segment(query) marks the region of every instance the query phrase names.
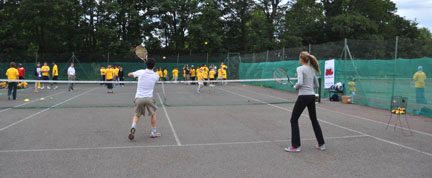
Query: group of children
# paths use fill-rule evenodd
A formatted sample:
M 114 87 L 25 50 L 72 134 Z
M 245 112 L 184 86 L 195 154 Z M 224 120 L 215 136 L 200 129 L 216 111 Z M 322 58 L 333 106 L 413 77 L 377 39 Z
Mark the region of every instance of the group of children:
M 37 62 L 34 72 L 35 80 L 50 80 L 50 76 L 52 76 L 52 80 L 57 80 L 58 78 L 58 67 L 55 61 L 53 61 L 52 64 L 52 75 L 50 75 L 51 68 L 49 67 L 47 62 L 44 62 L 44 64 L 41 68 L 40 64 L 41 66 L 40 62 Z M 38 92 L 39 87 L 41 90 L 45 89 L 45 83 L 41 82 L 43 83 L 36 83 L 35 88 L 35 92 Z M 56 83 L 51 83 L 51 87 L 54 89 L 57 89 L 58 87 Z M 46 88 L 49 89 L 51 89 L 49 85 L 47 84 L 46 83 Z M 41 84 L 41 87 L 37 86 Z
M 124 87 L 124 83 L 118 81 L 124 81 L 124 74 L 123 67 L 114 65 L 115 66 L 111 66 L 109 63 L 107 67 L 103 66 L 102 65 L 100 69 L 101 81 L 108 81 L 108 83 L 104 84 L 105 83 L 101 83 L 101 85 L 106 85 L 108 89 L 108 93 L 113 93 L 113 81 L 117 83 L 114 83 L 116 87 L 119 86 Z
M 199 81 L 200 77 L 198 76 L 201 76 L 202 80 L 226 80 L 227 78 L 227 66 L 222 62 L 219 68 L 212 64 L 208 68 L 206 64 L 204 64 L 201 66 L 197 66 L 197 68 L 196 68 L 192 65 L 191 65 L 190 69 L 188 64 L 184 65 L 183 70 L 183 80 L 188 81 L 195 81 L 195 80 Z M 159 69 L 156 69 L 156 72 L 159 76 L 161 81 L 166 81 L 170 79 L 168 75 L 168 69 L 166 68 L 159 67 Z M 171 72 L 171 80 L 176 81 L 180 80 L 179 79 L 179 70 L 176 66 Z
M 216 80 L 226 80 L 227 78 L 227 66 L 222 62 L 218 69 L 214 64 L 210 64 L 210 69 L 205 63 L 201 66 L 197 66 L 196 70 L 192 64 L 190 68 L 189 67 L 186 63 L 183 68 L 183 80 L 188 81 L 197 81 L 198 84 L 197 93 L 200 93 L 200 88 L 205 84 L 210 83 L 211 85 L 211 81 Z M 168 71 L 165 67 L 162 71 L 162 67 L 159 67 L 159 69 L 156 69 L 156 74 L 158 74 L 160 78 L 159 80 L 161 80 L 165 81 L 169 80 Z M 177 67 L 175 67 L 172 71 L 172 75 L 171 80 L 176 81 L 180 80 L 179 79 L 179 71 Z M 209 82 L 204 82 L 207 81 Z

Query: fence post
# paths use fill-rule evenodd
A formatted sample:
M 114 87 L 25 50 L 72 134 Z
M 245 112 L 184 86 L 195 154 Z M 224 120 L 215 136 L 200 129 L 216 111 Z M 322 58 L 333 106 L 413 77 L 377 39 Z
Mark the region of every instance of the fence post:
M 345 38 L 344 41 L 344 60 L 348 59 L 347 58 L 347 45 L 348 47 L 347 42 L 347 38 Z
M 177 55 L 177 61 L 176 66 L 178 69 L 179 59 L 179 52 Z
M 285 50 L 283 46 L 282 53 L 282 61 L 284 61 Z
M 309 44 L 309 53 L 311 54 L 312 53 L 311 50 L 311 44 Z
M 109 55 L 109 51 L 108 53 L 107 60 L 107 64 L 109 64 L 109 59 L 110 59 Z
M 395 46 L 395 61 L 397 59 L 398 53 L 398 43 L 399 39 L 397 35 L 396 37 Z
M 397 57 L 398 43 L 398 38 L 399 40 L 398 36 L 396 36 L 395 43 L 395 55 L 393 67 L 393 73 L 392 88 L 392 95 L 391 95 L 392 97 L 395 96 L 395 83 L 396 79 L 395 81 L 396 77 L 396 61 Z M 390 109 L 391 111 L 391 106 Z
M 253 63 L 255 63 L 256 59 L 256 55 L 254 51 L 253 53 Z
M 269 51 L 267 50 L 266 58 L 266 62 L 268 62 Z
M 38 58 L 38 53 L 36 51 L 35 56 L 35 64 L 37 64 Z

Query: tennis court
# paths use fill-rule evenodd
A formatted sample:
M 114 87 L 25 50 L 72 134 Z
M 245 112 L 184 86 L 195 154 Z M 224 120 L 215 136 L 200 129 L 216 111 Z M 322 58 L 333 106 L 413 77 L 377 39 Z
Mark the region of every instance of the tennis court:
M 35 94 L 32 89 L 18 91 L 18 100 L 9 102 L 4 95 L 0 100 L 0 170 L 2 177 L 173 177 L 334 177 L 432 177 L 432 122 L 430 118 L 409 115 L 409 123 L 414 132 L 399 127 L 386 129 L 386 122 L 389 116 L 388 111 L 363 106 L 332 103 L 325 99 L 317 106 L 317 112 L 326 142 L 327 151 L 315 150 L 316 139 L 306 110 L 300 120 L 300 126 L 302 142 L 302 153 L 287 153 L 282 149 L 290 144 L 290 115 L 297 94 L 254 85 L 234 83 L 203 88 L 200 95 L 196 93 L 196 85 L 179 84 L 166 84 L 164 95 L 159 84 L 156 88 L 154 97 L 159 105 L 157 112 L 157 129 L 163 136 L 159 138 L 150 138 L 150 122 L 148 117 L 142 118 L 138 124 L 135 140 L 131 141 L 127 138 L 134 110 L 133 101 L 136 87 L 133 83 L 114 89 L 114 94 L 107 94 L 107 89 L 99 84 L 76 84 L 74 92 L 67 92 L 67 86 L 61 84 L 58 90 L 43 90 Z M 27 97 L 30 101 L 24 102 Z

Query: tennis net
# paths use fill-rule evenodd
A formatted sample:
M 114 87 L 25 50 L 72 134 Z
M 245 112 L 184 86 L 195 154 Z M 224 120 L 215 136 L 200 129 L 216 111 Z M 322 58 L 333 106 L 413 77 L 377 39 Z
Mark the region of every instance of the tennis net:
M 205 81 L 203 86 L 198 93 L 197 88 L 198 88 L 197 81 L 158 81 L 154 89 L 154 99 L 159 106 L 174 107 L 238 106 L 245 105 L 288 104 L 296 102 L 297 97 L 297 93 L 291 85 L 286 85 L 278 83 L 275 79 L 248 79 L 246 80 L 223 80 Z M 0 102 L 1 104 L 0 109 L 30 109 L 53 108 L 123 108 L 134 107 L 134 100 L 137 87 L 137 81 L 113 81 L 109 82 L 99 81 L 66 81 L 60 80 L 56 81 L 24 80 L 19 80 L 21 86 L 18 90 L 17 95 L 17 100 L 7 101 L 7 88 L 0 89 L 1 96 Z M 107 89 L 106 85 L 110 83 L 114 85 L 113 93 L 107 93 Z M 7 86 L 8 80 L 0 79 L 0 83 Z M 69 87 L 73 82 L 73 90 L 69 91 Z M 296 79 L 292 79 L 293 83 L 296 83 Z

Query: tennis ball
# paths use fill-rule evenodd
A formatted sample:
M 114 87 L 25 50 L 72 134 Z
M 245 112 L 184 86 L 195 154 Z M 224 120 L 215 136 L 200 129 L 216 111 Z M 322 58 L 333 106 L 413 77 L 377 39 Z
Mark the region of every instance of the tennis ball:
M 40 98 L 40 100 L 45 100 L 45 98 Z
M 30 100 L 28 99 L 24 99 L 25 102 L 28 102 Z
M 51 100 L 55 98 L 51 97 L 50 97 Z
M 400 113 L 400 111 L 398 109 L 396 112 L 396 115 L 399 115 Z
M 165 60 L 167 58 L 164 56 L 161 58 Z
M 203 43 L 206 45 L 209 43 L 206 41 Z

